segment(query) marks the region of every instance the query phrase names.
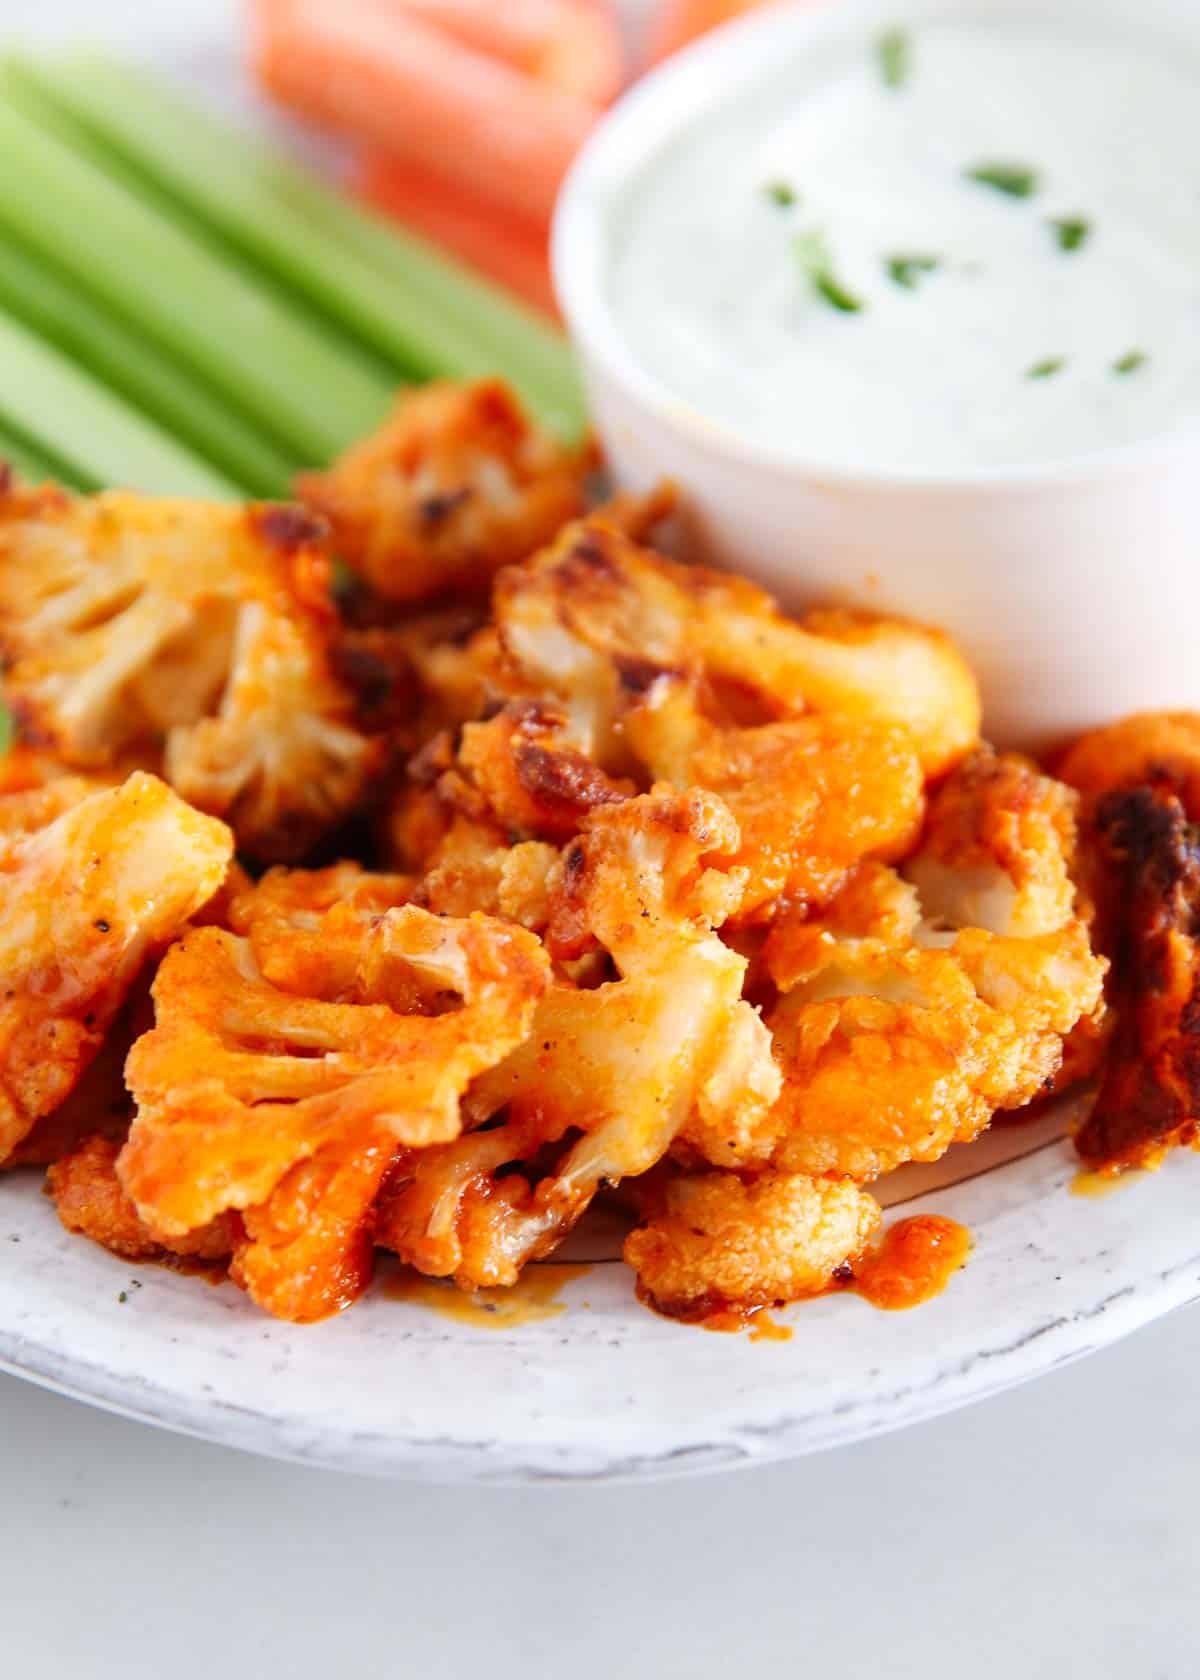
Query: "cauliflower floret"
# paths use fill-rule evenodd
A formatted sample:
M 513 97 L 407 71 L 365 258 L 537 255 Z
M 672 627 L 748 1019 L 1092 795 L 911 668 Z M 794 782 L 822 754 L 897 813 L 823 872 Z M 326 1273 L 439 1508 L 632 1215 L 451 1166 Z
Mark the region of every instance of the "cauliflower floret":
M 92 1135 L 49 1167 L 45 1186 L 67 1231 L 84 1235 L 116 1255 L 134 1261 L 185 1258 L 195 1261 L 223 1261 L 231 1255 L 240 1232 L 237 1214 L 225 1214 L 200 1229 L 168 1240 L 151 1232 L 137 1214 L 137 1210 L 118 1179 L 116 1163 L 122 1142 L 103 1135 Z
M 1064 784 L 1040 773 L 1033 765 L 1014 755 L 999 756 L 984 746 L 967 759 L 932 798 L 920 849 L 904 866 L 904 875 L 917 887 L 926 919 L 955 927 L 978 926 L 1015 938 L 1053 932 L 1065 925 L 1074 914 L 1075 891 L 1071 871 L 1075 856 L 1077 795 Z
M 1111 897 L 1116 1029 L 1098 1099 L 1075 1139 L 1080 1154 L 1090 1167 L 1117 1170 L 1158 1165 L 1171 1147 L 1197 1144 L 1200 1134 L 1200 831 L 1188 819 L 1182 802 L 1165 783 L 1101 795 L 1093 813 L 1094 840 Z
M 509 833 L 565 842 L 579 832 L 591 810 L 629 798 L 637 791 L 631 782 L 613 780 L 571 744 L 567 716 L 555 708 L 537 700 L 511 701 L 487 721 L 468 723 L 464 728 L 454 771 L 447 772 L 438 788 L 452 803 L 474 793 L 490 817 Z
M 238 889 L 228 893 L 217 924 L 247 938 L 262 975 L 273 985 L 303 996 L 319 996 L 328 1001 L 353 1001 L 359 982 L 363 938 L 379 916 L 412 900 L 416 884 L 410 876 L 369 872 L 351 861 L 318 870 L 276 868 L 267 872 L 256 885 L 245 879 Z
M 133 1041 L 153 1023 L 149 990 L 150 968 L 145 969 L 109 1029 L 101 1047 L 64 1102 L 37 1122 L 0 1168 L 7 1169 L 35 1166 L 47 1167 L 77 1149 L 88 1137 L 97 1136 L 119 1141 L 126 1137 L 134 1109 L 124 1081 L 124 1064 Z
M 1074 837 L 1069 801 L 1022 764 L 968 761 L 935 797 L 926 846 L 907 872 L 933 883 L 935 922 L 918 890 L 877 866 L 862 874 L 824 914 L 805 923 L 784 921 L 771 932 L 764 960 L 783 995 L 768 1016 L 786 1085 L 775 1115 L 779 1140 L 774 1161 L 785 1169 L 869 1179 L 909 1160 L 936 1160 L 952 1143 L 971 1141 L 998 1110 L 1024 1106 L 1055 1077 L 1062 1059 L 1064 1038 L 1078 1022 L 1100 1015 L 1105 962 L 1092 952 L 1085 925 L 1074 915 L 1069 876 Z M 964 866 L 965 883 L 954 880 L 955 862 Z
M 731 675 L 753 667 L 761 684 L 792 711 L 802 702 L 810 709 L 855 719 L 903 725 L 913 738 L 925 775 L 938 778 L 954 767 L 978 740 L 982 707 L 974 674 L 948 635 L 924 625 L 840 609 L 821 609 L 808 612 L 796 625 L 777 615 L 767 628 L 760 631 L 732 616 L 714 615 L 711 665 Z
M 235 1246 L 232 1275 L 262 1307 L 280 1317 L 307 1322 L 348 1305 L 365 1287 L 371 1272 L 373 1203 L 396 1153 L 447 1141 L 460 1131 L 460 1102 L 471 1081 L 516 1048 L 528 1032 L 549 971 L 539 942 L 523 930 L 477 915 L 451 922 L 409 904 L 366 917 L 352 904 L 333 906 L 312 936 L 313 948 L 330 952 L 324 995 L 288 993 L 266 980 L 249 940 L 210 926 L 191 930 L 167 955 L 154 984 L 157 1026 L 134 1046 L 126 1070 L 138 1111 L 117 1168 L 139 1216 L 155 1236 L 170 1241 L 237 1209 L 246 1230 Z M 358 961 L 352 987 L 347 984 L 346 941 L 356 939 Z M 441 1013 L 412 1013 L 415 991 Z M 453 994 L 464 1000 L 457 1011 L 443 1008 Z
M 1093 801 L 1108 792 L 1165 782 L 1180 797 L 1189 821 L 1200 822 L 1200 713 L 1192 712 L 1140 713 L 1083 736 L 1066 753 L 1057 767 L 1057 775 Z
M 339 554 L 381 596 L 398 603 L 412 603 L 455 590 L 485 588 L 497 568 L 523 558 L 546 541 L 582 508 L 586 479 L 594 464 L 592 449 L 569 450 L 533 425 L 508 387 L 494 378 L 467 385 L 436 383 L 402 396 L 392 417 L 376 434 L 350 447 L 328 471 L 305 474 L 298 482 L 299 497 L 330 520 Z
M 738 920 L 772 915 L 780 899 L 810 903 L 827 901 L 861 860 L 872 856 L 892 861 L 910 850 L 920 830 L 924 806 L 922 770 L 907 730 L 896 725 L 823 714 L 745 728 L 717 728 L 700 716 L 685 685 L 665 678 L 627 719 L 624 734 L 656 777 L 681 786 L 700 786 L 718 795 L 732 812 L 742 835 L 736 862 L 747 870 L 746 888 L 736 913 Z
M 662 1206 L 625 1240 L 624 1258 L 637 1271 L 639 1292 L 660 1311 L 674 1317 L 699 1320 L 729 1307 L 746 1311 L 811 1296 L 828 1289 L 838 1268 L 858 1258 L 881 1223 L 880 1208 L 871 1196 L 851 1183 L 816 1179 L 804 1175 L 769 1172 L 745 1181 L 731 1172 L 676 1177 L 667 1184 Z
M 28 740 L 47 743 L 68 764 L 104 770 L 132 759 L 163 774 L 192 803 L 231 822 L 242 847 L 263 857 L 295 856 L 353 808 L 371 761 L 369 745 L 350 723 L 351 700 L 331 675 L 318 615 L 304 606 L 328 565 L 321 526 L 298 509 L 212 505 L 112 492 L 93 497 L 14 490 L 0 501 L 0 642 L 6 658 L 5 693 Z
M 784 1170 L 841 1175 L 865 1182 L 909 1160 L 937 1160 L 952 1143 L 972 1141 L 998 1110 L 1024 1106 L 1052 1078 L 1060 1063 L 1064 1035 L 1101 1005 L 1104 963 L 1091 953 L 1085 928 L 1074 922 L 1055 934 L 1015 941 L 975 929 L 961 931 L 947 949 L 898 948 L 869 938 L 844 940 L 827 933 L 820 965 L 783 996 L 768 1016 L 785 1088 L 774 1116 L 779 1140 L 773 1159 Z
M 8 1159 L 39 1121 L 65 1102 L 103 1042 L 108 1029 L 144 964 L 218 888 L 232 854 L 232 837 L 223 825 L 194 811 L 156 779 L 138 771 L 119 787 L 89 793 L 43 828 L 23 835 L 9 831 L 0 844 L 0 962 L 6 979 L 0 1003 L 0 1162 Z
M 780 1087 L 765 1028 L 741 995 L 746 963 L 714 934 L 742 890 L 742 879 L 724 865 L 740 843 L 736 825 L 718 799 L 662 789 L 593 814 L 582 837 L 567 848 L 547 941 L 557 956 L 570 959 L 600 945 L 621 977 L 587 990 L 552 984 L 520 1049 L 474 1085 L 467 1108 L 478 1123 L 506 1107 L 508 1118 L 500 1127 L 415 1156 L 394 1182 L 380 1210 L 379 1239 L 423 1271 L 453 1277 L 464 1286 L 513 1283 L 523 1263 L 551 1251 L 605 1182 L 642 1173 L 659 1161 L 689 1122 L 703 1135 L 745 1140 L 769 1111 Z
M 496 624 L 504 651 L 537 692 L 560 703 L 570 715 L 574 743 L 610 772 L 628 769 L 629 753 L 621 732 L 622 718 L 665 675 L 714 690 L 717 698 L 752 698 L 768 720 L 805 711 L 836 712 L 858 721 L 902 725 L 911 735 L 926 775 L 944 774 L 978 739 L 980 709 L 977 687 L 965 663 L 946 636 L 919 626 L 835 612 L 815 613 L 799 624 L 783 616 L 765 593 L 741 578 L 675 563 L 640 547 L 617 523 L 601 514 L 566 528 L 550 548 L 498 576 L 494 599 Z

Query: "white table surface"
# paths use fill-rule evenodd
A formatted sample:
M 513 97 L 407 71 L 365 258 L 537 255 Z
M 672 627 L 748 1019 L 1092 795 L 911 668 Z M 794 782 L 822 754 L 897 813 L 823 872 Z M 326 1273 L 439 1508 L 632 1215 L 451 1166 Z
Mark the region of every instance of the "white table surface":
M 202 1680 L 233 1671 L 257 1680 L 469 1674 L 724 1680 L 730 1675 L 946 1680 L 1190 1680 L 1200 1672 L 1200 1453 L 1200 1309 L 1187 1310 L 1087 1362 L 972 1410 L 832 1455 L 715 1479 L 636 1487 L 481 1490 L 379 1484 L 257 1460 L 134 1425 L 0 1376 L 0 1676 L 8 1680 Z M 187 32 L 231 15 L 231 0 L 0 0 L 0 32 Z
M 0 1673 L 15 1680 L 203 1680 L 232 1671 L 265 1680 L 470 1676 L 727 1680 L 728 1676 L 902 1680 L 1191 1680 L 1198 1670 L 1200 1311 L 1190 1309 L 1042 1382 L 907 1432 L 796 1463 L 699 1480 L 628 1487 L 481 1489 L 406 1486 L 296 1469 L 150 1430 L 0 1377 Z

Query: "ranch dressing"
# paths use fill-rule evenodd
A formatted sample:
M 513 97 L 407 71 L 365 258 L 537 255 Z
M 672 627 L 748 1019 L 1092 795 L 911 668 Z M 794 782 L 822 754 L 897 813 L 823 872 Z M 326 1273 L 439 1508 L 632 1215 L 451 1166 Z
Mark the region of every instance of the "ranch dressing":
M 1100 31 L 1079 37 L 1017 19 L 921 24 L 794 61 L 712 111 L 644 164 L 615 227 L 609 296 L 625 336 L 640 361 L 670 393 L 707 420 L 815 463 L 921 473 L 1053 461 L 1194 426 L 1200 413 L 1200 65 Z

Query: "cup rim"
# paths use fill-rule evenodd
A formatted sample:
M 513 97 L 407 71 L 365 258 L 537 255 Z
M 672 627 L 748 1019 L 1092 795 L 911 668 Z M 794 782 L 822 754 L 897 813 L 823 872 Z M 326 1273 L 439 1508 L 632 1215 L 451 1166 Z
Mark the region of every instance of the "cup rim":
M 684 435 L 692 445 L 750 467 L 803 475 L 832 487 L 959 491 L 1033 489 L 1157 467 L 1200 448 L 1200 424 L 1194 421 L 1179 430 L 1038 462 L 976 465 L 937 470 L 896 466 L 864 467 L 757 440 L 676 396 L 636 355 L 614 316 L 605 288 L 609 222 L 635 169 L 650 149 L 681 130 L 710 99 L 715 89 L 748 84 L 786 47 L 792 51 L 856 29 L 882 26 L 896 17 L 894 0 L 840 0 L 836 8 L 802 1 L 772 6 L 719 27 L 646 75 L 597 125 L 568 172 L 557 202 L 551 233 L 551 266 L 556 294 L 569 330 L 585 360 L 592 360 L 659 422 Z M 1106 12 L 1145 33 L 1145 0 L 1100 0 Z M 962 13 L 964 0 L 909 0 L 906 15 L 951 16 Z M 992 0 L 997 9 L 1011 15 L 1014 0 Z M 1097 0 L 1089 0 L 1083 10 L 1095 19 Z M 1167 10 L 1186 18 L 1187 12 L 1166 0 Z M 1025 0 L 1032 15 L 1038 15 L 1039 0 Z M 1199 54 L 1200 28 L 1192 29 Z

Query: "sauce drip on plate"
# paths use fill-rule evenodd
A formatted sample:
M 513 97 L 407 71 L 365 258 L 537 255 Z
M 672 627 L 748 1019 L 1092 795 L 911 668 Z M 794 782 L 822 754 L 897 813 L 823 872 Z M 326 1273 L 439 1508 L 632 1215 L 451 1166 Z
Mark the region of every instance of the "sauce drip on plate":
M 405 1269 L 384 1282 L 383 1291 L 388 1298 L 419 1305 L 453 1321 L 491 1329 L 508 1329 L 553 1318 L 565 1311 L 566 1303 L 559 1298 L 565 1285 L 589 1272 L 589 1265 L 546 1263 L 530 1266 L 511 1288 L 484 1288 L 468 1294 L 451 1283 Z
M 966 1261 L 972 1245 L 969 1231 L 956 1221 L 937 1215 L 917 1215 L 897 1221 L 886 1231 L 879 1246 L 837 1272 L 826 1293 L 853 1292 L 877 1308 L 890 1311 L 903 1310 L 923 1304 L 939 1295 Z M 694 1321 L 706 1330 L 733 1334 L 749 1327 L 752 1341 L 786 1341 L 792 1338 L 793 1328 L 776 1323 L 762 1307 L 725 1304 L 709 1311 Z
M 919 1215 L 897 1221 L 886 1231 L 879 1247 L 856 1262 L 845 1279 L 838 1279 L 833 1286 L 851 1290 L 877 1308 L 892 1311 L 915 1307 L 939 1295 L 967 1259 L 972 1245 L 969 1231 L 956 1221 L 936 1215 Z
M 1092 1199 L 1100 1199 L 1147 1176 L 1146 1169 L 1129 1169 L 1124 1171 L 1102 1170 L 1090 1170 L 1082 1168 L 1075 1175 L 1070 1185 L 1071 1194 Z

